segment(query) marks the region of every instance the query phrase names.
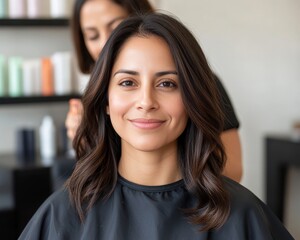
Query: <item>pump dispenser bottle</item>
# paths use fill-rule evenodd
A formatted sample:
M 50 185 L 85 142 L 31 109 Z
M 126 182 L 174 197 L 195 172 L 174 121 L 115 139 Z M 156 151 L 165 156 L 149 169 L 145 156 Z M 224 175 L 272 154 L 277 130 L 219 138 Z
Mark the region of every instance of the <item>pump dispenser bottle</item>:
M 54 158 L 56 155 L 56 132 L 54 123 L 53 119 L 49 116 L 48 115 L 43 118 L 42 123 L 39 130 L 40 140 L 40 146 L 41 160 L 44 165 L 51 165 L 53 162 Z

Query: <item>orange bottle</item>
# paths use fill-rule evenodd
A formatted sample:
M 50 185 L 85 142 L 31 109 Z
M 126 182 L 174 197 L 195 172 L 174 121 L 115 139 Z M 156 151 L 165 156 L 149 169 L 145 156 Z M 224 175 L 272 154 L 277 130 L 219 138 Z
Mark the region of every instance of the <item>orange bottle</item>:
M 51 58 L 42 58 L 41 63 L 41 70 L 42 90 L 42 95 L 48 96 L 54 94 L 54 87 L 53 74 L 53 70 L 52 63 L 50 59 Z

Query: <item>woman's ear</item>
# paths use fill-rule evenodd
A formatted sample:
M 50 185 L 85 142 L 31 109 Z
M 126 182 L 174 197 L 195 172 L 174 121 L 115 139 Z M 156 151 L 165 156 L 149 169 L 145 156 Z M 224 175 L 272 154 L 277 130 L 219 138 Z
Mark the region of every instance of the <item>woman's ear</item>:
M 110 114 L 109 109 L 109 105 L 108 107 L 107 105 L 106 110 L 107 115 L 109 115 Z

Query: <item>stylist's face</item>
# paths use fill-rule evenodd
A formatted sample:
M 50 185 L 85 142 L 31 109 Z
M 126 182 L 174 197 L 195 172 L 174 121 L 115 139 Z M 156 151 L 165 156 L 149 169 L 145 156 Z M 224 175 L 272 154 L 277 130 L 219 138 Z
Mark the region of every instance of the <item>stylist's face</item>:
M 80 17 L 80 22 L 86 46 L 90 54 L 95 61 L 98 57 L 98 56 L 111 33 L 118 25 L 118 24 L 128 16 L 127 12 L 122 6 L 118 5 L 111 0 L 87 0 L 84 4 L 81 10 Z

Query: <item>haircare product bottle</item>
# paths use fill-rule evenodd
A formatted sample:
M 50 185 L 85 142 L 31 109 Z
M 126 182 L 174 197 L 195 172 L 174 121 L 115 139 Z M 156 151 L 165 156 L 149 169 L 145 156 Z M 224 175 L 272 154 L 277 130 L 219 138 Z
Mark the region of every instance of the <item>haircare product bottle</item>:
M 72 92 L 72 60 L 70 52 L 57 52 L 52 55 L 51 61 L 52 60 L 53 69 L 54 83 L 54 90 L 55 94 L 60 95 L 68 94 Z
M 5 96 L 7 93 L 7 71 L 6 60 L 4 56 L 2 55 L 0 55 L 0 96 Z
M 23 62 L 23 70 L 22 68 L 23 74 L 23 80 L 22 78 L 23 84 L 23 93 L 25 96 L 40 95 L 41 95 L 41 59 L 28 59 L 24 61 Z
M 38 0 L 27 0 L 27 16 L 30 18 L 37 18 L 42 17 L 43 13 L 43 5 L 42 5 L 44 1 Z
M 68 16 L 69 15 L 68 10 L 70 8 L 69 5 L 69 0 L 50 0 L 50 16 L 53 18 L 63 18 Z
M 43 58 L 41 61 L 41 69 L 42 89 L 42 95 L 46 96 L 53 95 L 54 93 L 53 75 L 53 71 L 51 59 L 49 58 Z
M 0 0 L 0 18 L 4 18 L 7 17 L 7 7 L 8 3 L 7 5 L 7 0 Z
M 9 78 L 8 79 L 9 95 L 13 97 L 14 96 L 21 96 L 23 87 L 22 86 L 22 58 L 18 57 L 10 57 L 8 63 L 8 74 Z
M 26 164 L 33 164 L 35 161 L 35 129 L 29 128 L 22 128 L 17 130 L 16 146 L 17 158 L 18 162 L 23 165 Z
M 31 96 L 35 94 L 35 90 L 34 92 L 36 81 L 35 77 L 36 78 L 34 62 L 33 60 L 27 60 L 23 61 L 23 94 L 26 96 Z
M 9 0 L 9 17 L 12 18 L 22 18 L 26 17 L 26 0 Z
M 41 95 L 42 90 L 41 89 L 41 84 L 42 86 L 41 79 L 41 74 L 42 68 L 41 59 L 39 58 L 35 59 L 33 59 L 32 62 L 33 67 L 34 71 L 34 88 L 33 90 L 35 95 Z
M 56 143 L 56 131 L 53 119 L 49 116 L 48 115 L 43 118 L 42 123 L 39 130 L 40 140 L 40 146 L 41 160 L 44 165 L 50 165 L 52 164 L 57 152 Z

